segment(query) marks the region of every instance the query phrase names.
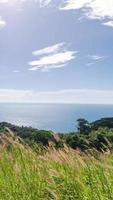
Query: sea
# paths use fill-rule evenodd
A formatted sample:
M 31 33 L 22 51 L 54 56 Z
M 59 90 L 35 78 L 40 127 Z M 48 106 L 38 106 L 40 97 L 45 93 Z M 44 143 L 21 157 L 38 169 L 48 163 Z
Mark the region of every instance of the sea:
M 47 104 L 19 103 L 0 103 L 0 122 L 7 122 L 20 126 L 31 126 L 31 127 L 43 130 L 51 130 L 57 133 L 61 133 L 72 132 L 76 130 L 77 130 L 77 119 L 80 118 L 84 118 L 91 122 L 101 118 L 108 117 L 113 117 L 113 105 L 95 105 L 65 104 Z

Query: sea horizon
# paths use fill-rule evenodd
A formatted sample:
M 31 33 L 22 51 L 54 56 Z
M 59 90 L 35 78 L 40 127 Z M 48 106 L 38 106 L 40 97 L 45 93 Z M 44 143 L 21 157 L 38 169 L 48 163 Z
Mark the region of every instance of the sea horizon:
M 63 133 L 72 132 L 76 130 L 77 130 L 77 124 L 76 122 L 78 118 L 84 118 L 91 122 L 105 117 L 113 117 L 113 105 L 109 104 L 78 104 L 48 103 L 10 103 L 12 102 L 8 103 L 4 102 L 6 103 L 0 103 L 0 122 L 6 122 L 11 123 L 15 125 L 22 126 L 30 126 L 34 128 L 40 129 L 51 130 L 55 132 L 59 132 Z
M 98 106 L 105 105 L 109 105 L 107 106 L 112 105 L 113 105 L 113 103 L 80 103 L 68 102 L 70 103 L 66 102 L 0 102 L 0 104 L 65 104 L 70 105 L 68 104 L 73 105 L 71 104 L 76 105 L 100 105 Z

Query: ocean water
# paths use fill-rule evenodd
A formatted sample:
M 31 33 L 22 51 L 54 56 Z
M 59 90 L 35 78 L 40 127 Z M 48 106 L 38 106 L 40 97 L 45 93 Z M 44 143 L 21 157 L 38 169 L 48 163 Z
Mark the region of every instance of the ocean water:
M 31 126 L 35 128 L 41 129 L 52 130 L 56 132 L 65 132 L 72 131 L 76 130 L 76 120 L 79 118 L 84 118 L 90 121 L 93 121 L 99 119 L 103 117 L 113 117 L 113 105 L 88 105 L 68 104 L 9 104 L 1 103 L 0 106 L 0 122 L 6 121 L 20 126 Z

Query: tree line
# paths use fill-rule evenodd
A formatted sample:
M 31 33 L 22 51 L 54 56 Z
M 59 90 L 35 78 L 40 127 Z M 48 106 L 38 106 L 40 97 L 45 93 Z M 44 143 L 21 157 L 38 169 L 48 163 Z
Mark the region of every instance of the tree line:
M 84 151 L 90 148 L 95 148 L 98 150 L 105 149 L 109 147 L 110 148 L 112 148 L 113 140 L 113 118 L 103 118 L 99 120 L 92 122 L 87 121 L 89 120 L 83 119 L 82 118 L 77 120 L 77 131 L 66 133 L 62 133 L 54 134 L 54 132 L 45 130 L 41 130 L 30 127 L 23 127 L 25 126 L 20 127 L 6 122 L 1 122 L 0 125 L 0 134 L 5 134 L 6 130 L 5 128 L 7 127 L 19 137 L 23 139 L 26 143 L 30 145 L 34 144 L 34 143 L 42 146 L 45 147 L 49 146 L 50 144 L 54 145 L 54 147 L 58 148 L 62 148 L 65 144 L 69 146 L 74 149 L 78 148 Z

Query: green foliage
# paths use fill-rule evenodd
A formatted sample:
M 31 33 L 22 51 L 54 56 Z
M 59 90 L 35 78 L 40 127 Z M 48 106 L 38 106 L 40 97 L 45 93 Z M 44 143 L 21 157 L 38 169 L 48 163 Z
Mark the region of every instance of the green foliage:
M 0 145 L 0 199 L 3 200 L 65 200 L 112 200 L 113 198 L 113 160 L 113 153 L 109 154 L 101 154 L 98 152 L 96 152 L 97 156 L 95 156 L 95 152 L 92 151 L 90 154 L 83 154 L 71 149 L 66 147 L 61 150 L 49 149 L 45 153 L 41 154 L 34 152 L 29 146 L 25 146 L 21 144 L 16 141 L 12 141 L 12 148 L 9 152 L 4 145 Z M 9 138 L 10 142 L 12 140 Z
M 34 142 L 44 144 L 42 145 L 47 146 L 49 145 L 49 141 L 55 142 L 55 140 L 54 135 L 52 131 L 48 131 L 35 129 L 31 127 L 23 127 L 23 126 L 21 127 L 10 124 L 10 123 L 9 123 L 4 122 L 0 123 L 0 132 L 4 132 L 3 133 L 5 132 L 5 127 L 11 128 L 9 129 L 14 132 L 15 134 L 16 132 L 16 135 L 22 138 L 26 142 L 29 144 L 31 144 L 34 140 Z
M 97 121 L 91 123 L 92 129 L 95 130 L 96 130 L 101 127 L 103 128 L 108 127 L 109 129 L 113 128 L 113 118 L 103 118 L 99 120 L 95 120 Z
M 0 132 L 5 133 L 5 127 L 7 127 L 11 129 L 17 136 L 21 137 L 24 141 L 25 142 L 31 146 L 34 146 L 34 144 L 42 145 L 42 147 L 46 147 L 50 145 L 52 143 L 54 147 L 59 148 L 63 148 L 64 144 L 68 145 L 69 146 L 74 149 L 78 148 L 82 150 L 82 151 L 86 150 L 90 148 L 95 148 L 100 151 L 104 148 L 105 150 L 109 145 L 109 141 L 112 145 L 113 143 L 113 118 L 103 118 L 101 119 L 91 123 L 84 119 L 79 119 L 77 120 L 78 126 L 78 132 L 76 132 L 65 134 L 57 134 L 55 135 L 52 131 L 48 131 L 35 129 L 31 127 L 21 127 L 17 126 L 4 122 L 0 123 Z
M 106 149 L 109 147 L 109 148 L 113 148 L 113 129 L 103 128 L 99 128 L 98 130 L 94 131 L 93 131 L 88 135 L 81 134 L 74 132 L 76 133 L 72 133 L 65 135 L 64 134 L 65 139 L 66 140 L 64 140 L 66 144 L 72 148 L 77 149 L 75 148 L 79 148 L 84 151 L 85 150 L 92 148 L 96 148 L 98 150 L 102 150 L 103 148 Z M 110 147 L 109 145 L 110 143 Z
M 97 129 L 96 122 L 95 123 L 96 129 L 92 124 L 90 132 L 89 134 L 86 130 L 87 129 L 86 124 L 84 127 L 85 133 L 82 131 L 65 134 L 58 134 L 54 135 L 52 131 L 39 130 L 29 127 L 19 127 L 4 122 L 0 124 L 0 129 L 1 133 L 0 138 L 0 200 L 65 200 L 113 200 L 113 129 L 109 127 L 107 123 L 103 125 L 103 118 L 102 123 Z M 7 136 L 7 132 L 5 127 L 9 127 L 12 131 L 16 132 L 16 135 L 24 139 L 23 140 L 19 139 L 12 134 L 11 137 Z M 43 148 L 44 146 L 48 147 L 50 142 L 55 143 L 55 148 Z
M 87 148 L 87 142 L 86 138 L 82 135 L 76 134 L 78 133 L 72 133 L 74 134 L 70 134 L 66 136 L 66 144 L 67 144 L 72 148 L 74 149 L 79 148 L 82 150 L 88 149 Z
M 55 142 L 54 136 L 52 132 L 43 130 L 39 130 L 41 131 L 36 131 L 32 132 L 32 139 L 34 142 L 41 143 L 45 146 L 48 146 L 49 145 L 49 141 L 51 141 Z
M 77 121 L 78 125 L 78 131 L 82 134 L 86 134 L 86 135 L 90 133 L 91 131 L 91 127 L 90 123 L 86 120 L 81 118 L 82 119 L 78 119 Z

